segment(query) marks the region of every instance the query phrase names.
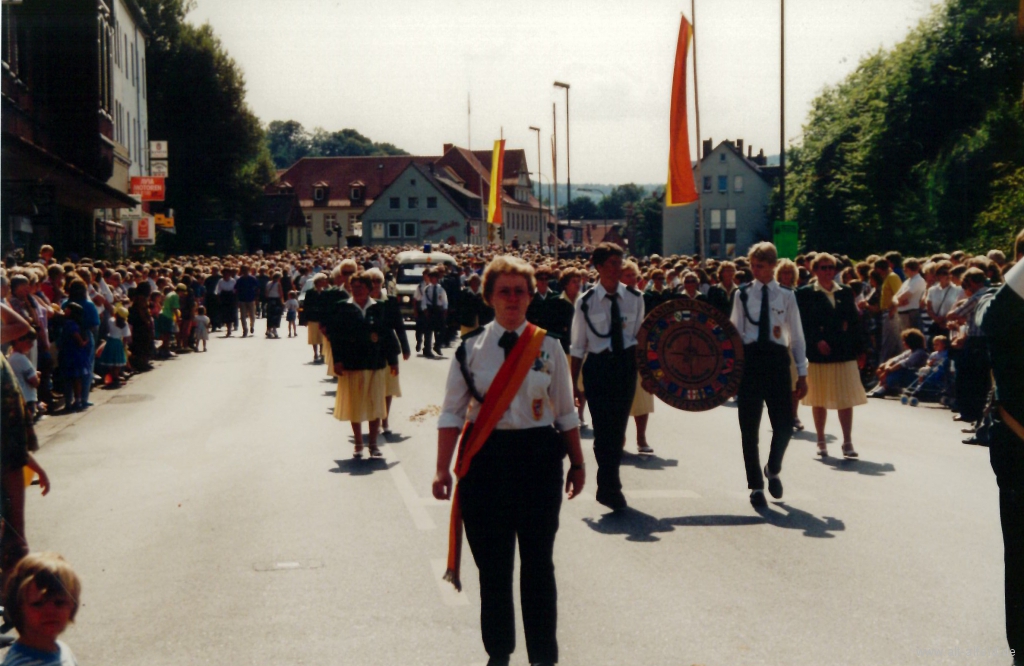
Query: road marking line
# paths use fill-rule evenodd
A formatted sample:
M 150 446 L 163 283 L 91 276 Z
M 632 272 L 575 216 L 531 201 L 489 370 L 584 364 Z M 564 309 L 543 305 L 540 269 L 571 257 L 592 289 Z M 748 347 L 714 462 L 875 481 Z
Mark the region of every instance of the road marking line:
M 447 559 L 431 559 L 431 566 L 434 578 L 437 583 L 442 603 L 448 606 L 468 606 L 470 602 L 466 594 L 456 591 L 453 585 L 442 579 L 447 569 Z
M 384 459 L 394 463 L 388 471 L 417 529 L 422 530 L 431 530 L 436 529 L 436 525 L 431 517 L 422 504 L 421 500 L 403 467 L 400 461 L 389 446 L 381 443 L 380 448 L 384 454 Z

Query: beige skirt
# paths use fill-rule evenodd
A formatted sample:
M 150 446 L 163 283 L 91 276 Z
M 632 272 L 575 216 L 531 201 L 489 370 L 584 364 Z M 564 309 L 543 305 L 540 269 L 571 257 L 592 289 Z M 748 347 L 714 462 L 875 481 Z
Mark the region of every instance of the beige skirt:
M 392 374 L 390 368 L 383 370 L 386 374 L 386 386 L 385 397 L 401 397 L 402 395 L 400 383 L 399 374 Z
M 344 372 L 338 381 L 334 412 L 334 417 L 340 421 L 367 422 L 385 418 L 387 414 L 385 398 L 387 369 L 380 370 L 357 370 Z
M 307 325 L 307 343 L 310 345 L 319 345 L 323 344 L 323 339 L 324 337 L 317 322 L 309 322 Z
M 856 360 L 838 363 L 809 363 L 807 380 L 808 391 L 801 404 L 807 406 L 830 409 L 845 409 L 865 404 L 867 401 Z
M 638 416 L 653 413 L 654 409 L 654 396 L 642 388 L 641 383 L 641 378 L 638 372 L 634 398 L 629 416 Z
M 325 336 L 323 336 L 323 342 L 322 353 L 324 357 L 327 375 L 330 377 L 338 377 L 334 370 L 334 362 L 333 355 L 329 339 Z

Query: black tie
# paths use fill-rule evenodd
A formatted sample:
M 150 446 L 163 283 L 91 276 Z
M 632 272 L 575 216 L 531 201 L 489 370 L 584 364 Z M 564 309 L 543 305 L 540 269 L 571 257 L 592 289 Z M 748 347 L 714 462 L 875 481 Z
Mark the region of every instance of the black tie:
M 507 358 L 517 343 L 519 335 L 513 331 L 506 331 L 501 337 L 498 342 L 498 344 L 504 351 L 505 358 Z
M 764 285 L 762 288 L 760 312 L 760 316 L 758 324 L 758 337 L 757 342 L 761 344 L 770 342 L 770 324 L 769 295 L 768 286 Z
M 609 332 L 611 338 L 612 350 L 616 353 L 622 352 L 624 348 L 621 319 L 621 314 L 618 302 L 618 293 L 611 293 L 606 295 L 606 298 L 611 299 L 611 318 L 612 322 Z
M 437 299 L 437 285 L 431 287 L 432 290 L 431 303 L 433 307 L 437 307 L 438 302 Z

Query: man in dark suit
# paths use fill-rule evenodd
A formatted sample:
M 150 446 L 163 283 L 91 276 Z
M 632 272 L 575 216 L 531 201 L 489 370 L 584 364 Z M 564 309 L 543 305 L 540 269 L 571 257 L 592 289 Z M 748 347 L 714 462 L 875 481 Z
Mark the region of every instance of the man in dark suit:
M 990 458 L 999 489 L 1001 521 L 1004 545 L 1005 587 L 1004 597 L 1007 641 L 1016 666 L 1024 664 L 1024 424 L 1024 335 L 1020 335 L 1024 327 L 1024 261 L 1020 261 L 1005 275 L 1005 282 L 988 303 L 980 307 L 978 316 L 987 339 L 993 376 L 995 380 L 995 400 L 990 440 Z

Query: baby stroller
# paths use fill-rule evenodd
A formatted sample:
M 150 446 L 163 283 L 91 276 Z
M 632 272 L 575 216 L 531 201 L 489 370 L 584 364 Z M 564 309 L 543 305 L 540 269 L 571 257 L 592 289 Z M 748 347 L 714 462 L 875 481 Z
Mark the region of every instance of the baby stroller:
M 926 366 L 918 371 L 917 378 L 906 388 L 901 393 L 900 404 L 916 407 L 920 401 L 931 402 L 942 402 L 946 393 L 948 369 L 948 361 L 932 367 Z

